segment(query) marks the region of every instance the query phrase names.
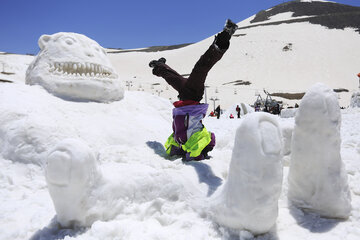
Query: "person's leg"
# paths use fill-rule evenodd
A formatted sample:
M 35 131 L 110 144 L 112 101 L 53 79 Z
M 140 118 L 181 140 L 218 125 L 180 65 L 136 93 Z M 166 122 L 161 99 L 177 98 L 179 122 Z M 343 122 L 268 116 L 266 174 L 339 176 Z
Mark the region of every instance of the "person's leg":
M 226 50 L 224 51 L 216 48 L 213 43 L 209 48 L 200 58 L 195 65 L 183 89 L 179 92 L 179 96 L 181 100 L 190 100 L 201 101 L 204 91 L 204 86 L 207 75 L 210 70 L 215 64 L 217 62 L 221 59 Z
M 226 51 L 229 47 L 231 37 L 237 28 L 236 24 L 235 24 L 228 20 L 225 25 L 224 29 L 221 33 L 217 34 L 214 41 L 209 48 L 200 58 L 195 65 L 183 89 L 179 92 L 179 96 L 181 100 L 191 100 L 200 101 L 202 98 L 204 92 L 205 82 L 207 75 L 210 70 L 222 57 Z
M 163 62 L 157 62 L 156 65 L 153 66 L 153 70 L 152 71 L 154 75 L 164 78 L 168 84 L 172 86 L 173 88 L 179 92 L 185 85 L 187 79 L 183 77 L 178 73 Z

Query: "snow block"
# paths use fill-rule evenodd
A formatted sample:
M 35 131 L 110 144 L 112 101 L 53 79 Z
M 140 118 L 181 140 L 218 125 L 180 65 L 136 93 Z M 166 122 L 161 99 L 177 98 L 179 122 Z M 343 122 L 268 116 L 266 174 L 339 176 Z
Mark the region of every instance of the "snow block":
M 342 161 L 340 153 L 341 142 L 340 135 L 341 116 L 340 109 L 336 94 L 324 84 L 318 83 L 311 88 L 305 95 L 302 100 L 295 119 L 295 124 L 292 141 L 290 169 L 288 178 L 289 180 L 289 187 L 288 198 L 297 206 L 306 210 L 319 214 L 320 216 L 332 218 L 347 218 L 351 210 L 351 199 L 347 181 L 347 176 Z
M 98 173 L 95 157 L 90 148 L 83 142 L 77 139 L 65 139 L 56 145 L 53 149 L 49 151 L 46 162 L 45 175 L 50 194 L 54 204 L 57 215 L 57 221 L 64 227 L 76 225 L 84 226 L 85 225 L 88 208 L 87 203 L 84 199 L 88 198 L 89 192 L 97 179 Z
M 255 234 L 260 234 L 268 232 L 275 224 L 278 214 L 278 200 L 281 192 L 282 182 L 282 166 L 281 161 L 282 139 L 280 129 L 276 117 L 267 113 L 252 113 L 247 116 L 237 130 L 235 138 L 235 142 L 230 165 L 228 178 L 222 189 L 219 189 L 211 203 L 213 216 L 218 223 L 232 229 L 242 229 L 250 231 Z
M 358 107 L 356 108 L 360 108 L 360 92 L 356 92 L 352 94 L 350 103 L 350 107 L 354 108 Z
M 297 109 L 298 108 L 289 108 L 287 109 L 282 109 L 280 113 L 281 118 L 290 118 L 295 117 L 295 116 Z

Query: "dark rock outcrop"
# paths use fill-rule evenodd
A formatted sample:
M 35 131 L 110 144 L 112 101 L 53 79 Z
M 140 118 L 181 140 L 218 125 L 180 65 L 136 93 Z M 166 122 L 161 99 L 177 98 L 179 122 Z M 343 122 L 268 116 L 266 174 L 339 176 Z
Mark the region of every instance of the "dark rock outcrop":
M 329 2 L 309 2 L 291 1 L 276 6 L 267 11 L 263 10 L 257 13 L 253 20 L 250 21 L 252 24 L 257 23 L 260 25 L 272 25 L 284 23 L 303 22 L 309 22 L 313 24 L 319 24 L 326 27 L 330 29 L 343 29 L 347 27 L 354 28 L 360 33 L 360 7 L 356 7 L 347 5 Z M 269 17 L 286 12 L 293 12 L 292 17 L 305 17 L 301 19 L 294 19 L 265 24 L 267 23 L 265 22 L 271 18 Z

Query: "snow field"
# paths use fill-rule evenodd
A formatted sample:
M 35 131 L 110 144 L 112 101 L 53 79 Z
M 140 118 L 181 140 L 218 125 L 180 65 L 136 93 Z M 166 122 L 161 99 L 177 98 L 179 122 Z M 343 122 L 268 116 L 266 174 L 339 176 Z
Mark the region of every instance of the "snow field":
M 276 226 L 267 233 L 256 238 L 248 231 L 228 231 L 226 227 L 221 226 L 212 218 L 204 199 L 215 197 L 215 192 L 222 191 L 220 186 L 229 179 L 229 170 L 235 139 L 240 141 L 241 137 L 235 137 L 236 130 L 246 119 L 205 118 L 204 123 L 208 130 L 215 132 L 217 139 L 217 146 L 211 153 L 212 159 L 199 162 L 182 163 L 180 159 L 166 159 L 161 145 L 171 132 L 171 105 L 166 100 L 143 93 L 126 92 L 125 98 L 120 102 L 108 104 L 68 102 L 49 95 L 45 90 L 34 86 L 5 84 L 0 87 L 1 151 L 0 185 L 1 208 L 0 231 L 1 239 L 82 239 L 137 239 L 141 238 L 156 239 L 221 239 L 226 238 L 255 239 L 357 239 L 360 235 L 360 191 L 358 185 L 360 178 L 360 126 L 357 120 L 360 113 L 358 109 L 342 110 L 341 145 L 341 153 L 346 169 L 352 196 L 352 210 L 349 219 L 345 221 L 322 218 L 315 214 L 305 213 L 294 207 L 288 206 L 288 177 L 289 167 L 285 165 Z M 44 155 L 52 151 L 56 145 L 66 138 L 80 138 L 90 147 L 97 159 L 96 163 L 101 176 L 89 193 L 84 205 L 87 209 L 89 228 L 60 228 L 56 222 L 57 216 L 45 180 L 45 160 Z M 278 117 L 279 127 L 283 133 L 285 127 L 289 132 L 294 125 L 294 118 L 283 119 Z M 250 163 L 244 160 L 243 153 L 238 155 L 246 165 Z M 17 141 L 11 143 L 13 138 L 11 132 L 15 133 Z M 77 151 L 81 149 L 80 144 L 75 144 Z M 38 152 L 34 151 L 33 146 L 38 146 Z

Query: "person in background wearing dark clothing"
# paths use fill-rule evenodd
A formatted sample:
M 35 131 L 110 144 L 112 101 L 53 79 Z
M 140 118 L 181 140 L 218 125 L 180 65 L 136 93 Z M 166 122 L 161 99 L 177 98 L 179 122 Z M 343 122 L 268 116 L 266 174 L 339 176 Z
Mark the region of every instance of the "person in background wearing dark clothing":
M 281 104 L 277 103 L 275 109 L 275 113 L 273 114 L 280 115 L 281 110 L 280 105 Z
M 236 108 L 237 114 L 237 118 L 240 118 L 240 112 L 241 110 L 238 104 Z
M 222 31 L 215 36 L 215 40 L 197 62 L 188 78 L 182 76 L 166 64 L 166 58 L 161 58 L 158 60 L 152 60 L 148 65 L 153 68 L 152 73 L 157 76 L 164 78 L 166 82 L 172 86 L 178 93 L 179 101 L 173 103 L 174 107 L 173 112 L 173 132 L 169 137 L 165 145 L 166 151 L 170 156 L 175 155 L 179 155 L 184 156 L 186 161 L 195 160 L 202 160 L 207 158 L 207 153 L 212 150 L 215 145 L 215 134 L 207 131 L 202 122 L 202 120 L 206 114 L 208 108 L 208 104 L 199 104 L 202 98 L 204 93 L 206 77 L 211 68 L 220 60 L 229 47 L 231 37 L 237 29 L 237 25 L 228 19 Z
M 216 112 L 217 119 L 219 119 L 221 114 L 221 109 L 219 104 L 215 110 L 215 114 Z

